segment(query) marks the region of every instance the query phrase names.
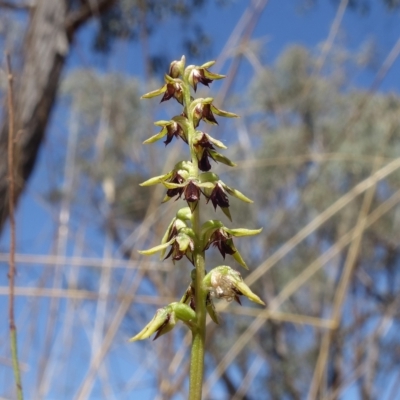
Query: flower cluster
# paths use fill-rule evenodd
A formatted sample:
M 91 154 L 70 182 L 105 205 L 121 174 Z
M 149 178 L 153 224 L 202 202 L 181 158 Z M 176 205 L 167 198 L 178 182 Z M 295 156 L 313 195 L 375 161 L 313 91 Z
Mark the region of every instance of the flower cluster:
M 264 305 L 263 301 L 249 289 L 241 277 L 240 273 L 225 265 L 213 268 L 208 274 L 205 270 L 205 252 L 212 247 L 217 248 L 224 259 L 228 255 L 244 268 L 249 269 L 234 243 L 234 238 L 259 234 L 261 229 L 253 230 L 238 228 L 232 229 L 227 227 L 219 220 L 200 221 L 199 206 L 202 196 L 206 203 L 211 203 L 215 211 L 219 207 L 228 219 L 232 221 L 230 206 L 231 196 L 247 203 L 253 202 L 238 190 L 227 185 L 211 170 L 214 161 L 234 168 L 235 163 L 216 150 L 226 149 L 225 145 L 208 133 L 198 129 L 202 121 L 207 124 L 218 125 L 216 117 L 237 118 L 236 114 L 219 109 L 211 97 L 194 99 L 190 91 L 196 92 L 199 83 L 208 86 L 215 80 L 223 79 L 224 76 L 208 71 L 214 65 L 213 61 L 197 66 L 192 65 L 185 67 L 185 58 L 171 63 L 168 74 L 165 75 L 163 87 L 141 96 L 146 99 L 161 96 L 161 102 L 174 99 L 183 106 L 182 113 L 170 119 L 155 122 L 160 131 L 143 142 L 149 144 L 163 139 L 166 146 L 175 138 L 187 144 L 192 159 L 179 161 L 170 172 L 149 179 L 140 186 L 164 185 L 166 192 L 162 203 L 172 199 L 185 201 L 187 205 L 180 209 L 170 223 L 159 245 L 139 252 L 144 255 L 152 255 L 159 252 L 161 259 L 171 259 L 174 263 L 186 257 L 194 267 L 191 274 L 191 283 L 180 300 L 158 310 L 155 316 L 144 329 L 131 339 L 133 341 L 145 339 L 155 333 L 155 339 L 173 329 L 179 319 L 195 333 L 205 328 L 205 312 L 198 312 L 205 309 L 215 323 L 219 322 L 212 298 L 241 301 L 239 296 L 244 295 L 254 302 Z

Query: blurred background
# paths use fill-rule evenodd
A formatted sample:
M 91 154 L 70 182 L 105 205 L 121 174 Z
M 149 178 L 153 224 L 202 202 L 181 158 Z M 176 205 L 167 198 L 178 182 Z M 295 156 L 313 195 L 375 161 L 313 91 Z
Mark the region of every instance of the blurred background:
M 243 300 L 243 306 L 219 302 L 220 326 L 210 323 L 208 331 L 204 399 L 237 399 L 400 399 L 400 246 L 400 73 L 400 0 L 157 0 L 0 0 L 0 94 L 2 107 L 0 133 L 0 305 L 0 399 L 15 399 L 9 337 L 7 276 L 10 245 L 7 167 L 7 79 L 4 49 L 10 53 L 15 80 L 18 186 L 15 309 L 23 388 L 26 399 L 185 399 L 187 395 L 190 337 L 184 325 L 155 341 L 127 343 L 152 317 L 157 309 L 181 297 L 189 284 L 191 267 L 187 259 L 175 263 L 141 255 L 136 251 L 157 245 L 182 201 L 160 204 L 166 190 L 162 187 L 140 188 L 137 183 L 169 171 L 176 162 L 189 157 L 183 141 L 146 146 L 141 143 L 158 131 L 152 121 L 170 118 L 181 110 L 174 100 L 159 105 L 159 99 L 140 101 L 140 95 L 161 86 L 170 62 L 186 54 L 187 64 L 200 65 L 209 60 L 218 60 L 211 71 L 228 75 L 226 79 L 198 89 L 198 96 L 214 96 L 216 106 L 240 114 L 241 119 L 219 121 L 218 127 L 203 124 L 199 127 L 229 146 L 223 153 L 239 165 L 234 168 L 212 165 L 222 179 L 254 200 L 253 206 L 231 200 L 232 224 L 219 210 L 203 212 L 204 217 L 221 219 L 228 227 L 264 228 L 259 236 L 234 241 L 251 270 L 240 270 L 248 285 L 268 303 L 265 309 Z M 241 269 L 229 255 L 225 260 L 214 250 L 207 253 L 208 267 L 225 264 Z

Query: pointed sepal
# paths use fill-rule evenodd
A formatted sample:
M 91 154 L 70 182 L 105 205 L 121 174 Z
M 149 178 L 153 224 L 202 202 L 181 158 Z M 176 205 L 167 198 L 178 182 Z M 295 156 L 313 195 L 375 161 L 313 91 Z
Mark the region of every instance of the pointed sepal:
M 166 242 L 154 247 L 147 250 L 139 250 L 138 252 L 143 255 L 153 255 L 160 251 L 162 251 L 175 242 L 175 238 L 174 238 Z
M 151 321 L 136 335 L 128 340 L 131 342 L 147 339 L 148 338 L 155 333 L 156 333 L 154 340 L 173 329 L 176 323 L 175 315 L 174 314 L 169 306 L 158 309 L 155 315 Z
M 219 317 L 215 309 L 215 307 L 212 299 L 210 293 L 208 293 L 206 299 L 206 307 L 207 313 L 208 313 L 215 324 L 219 324 Z
M 171 331 L 175 326 L 179 319 L 190 327 L 195 325 L 196 321 L 196 313 L 186 304 L 174 302 L 162 308 L 158 309 L 152 320 L 136 335 L 128 340 L 132 342 L 146 339 L 155 333 L 156 334 L 153 340 L 155 340 L 161 336 Z

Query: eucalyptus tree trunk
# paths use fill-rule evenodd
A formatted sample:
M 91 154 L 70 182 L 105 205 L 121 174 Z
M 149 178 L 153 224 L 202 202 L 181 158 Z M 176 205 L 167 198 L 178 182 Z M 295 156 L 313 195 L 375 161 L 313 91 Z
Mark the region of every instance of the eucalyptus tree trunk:
M 60 78 L 70 47 L 74 34 L 79 27 L 92 17 L 92 10 L 89 2 L 82 1 L 80 8 L 70 11 L 70 0 L 38 0 L 30 9 L 30 15 L 23 48 L 23 56 L 21 71 L 16 73 L 15 113 L 16 149 L 16 203 L 34 169 L 40 147 L 43 141 L 52 110 L 55 104 Z M 8 199 L 7 158 L 8 131 L 6 117 L 0 129 L 0 233 L 8 217 L 7 203 Z M 97 2 L 96 16 L 105 11 L 117 1 L 115 0 L 101 0 Z

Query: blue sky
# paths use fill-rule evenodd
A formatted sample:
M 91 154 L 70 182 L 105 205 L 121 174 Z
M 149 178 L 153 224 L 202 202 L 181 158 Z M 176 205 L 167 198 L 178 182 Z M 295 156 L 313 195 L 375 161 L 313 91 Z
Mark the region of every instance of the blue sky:
M 270 0 L 255 29 L 252 39 L 265 42 L 263 53 L 263 61 L 268 65 L 272 64 L 286 47 L 296 44 L 304 45 L 317 54 L 319 47 L 328 36 L 331 25 L 337 9 L 333 1 L 317 1 L 313 7 L 304 7 L 305 0 L 288 1 Z M 389 13 L 382 5 L 380 1 L 373 1 L 370 12 L 366 15 L 360 15 L 354 11 L 346 11 L 335 45 L 339 44 L 351 51 L 358 51 L 368 42 L 373 42 L 376 50 L 376 64 L 379 68 L 400 36 L 400 27 L 396 13 Z M 37 196 L 37 189 L 43 186 L 43 178 L 48 185 L 49 173 L 47 166 L 54 156 L 49 153 L 48 143 L 54 146 L 52 138 L 60 135 L 65 146 L 65 137 L 69 127 L 59 123 L 65 119 L 65 108 L 60 104 L 53 114 L 52 123 L 47 133 L 48 137 L 25 195 L 21 201 L 18 213 L 20 231 L 18 236 L 20 244 L 28 243 L 29 253 L 42 252 L 34 243 L 40 225 L 42 234 L 46 231 L 51 237 L 52 233 L 50 226 L 43 231 L 44 221 L 49 219 L 49 211 Z M 107 57 L 94 54 L 92 50 L 92 33 L 94 28 L 93 23 L 81 31 L 77 40 L 78 45 L 71 55 L 68 63 L 67 72 L 76 68 L 93 67 L 102 71 L 123 73 L 140 77 L 143 73 L 143 64 L 141 60 L 142 50 L 139 42 L 115 42 L 112 53 Z M 201 14 L 201 22 L 205 30 L 212 38 L 211 59 L 217 59 L 232 31 L 243 14 L 248 2 L 236 0 L 224 7 L 213 5 L 211 1 L 209 5 Z M 167 50 L 172 57 L 179 58 L 182 54 L 179 37 L 181 24 L 171 23 L 160 26 L 160 32 L 150 38 L 149 47 L 154 55 L 158 49 Z M 400 60 L 396 61 L 379 88 L 384 91 L 399 91 L 398 73 Z M 377 72 L 377 68 L 369 68 L 356 77 L 354 84 L 369 89 Z M 240 78 L 247 82 L 246 74 L 253 72 L 248 62 L 244 61 L 241 65 Z M 0 239 L 0 244 L 7 242 L 7 233 Z M 226 73 L 230 60 L 221 68 Z M 219 16 L 223 16 L 223 24 L 219 24 Z

